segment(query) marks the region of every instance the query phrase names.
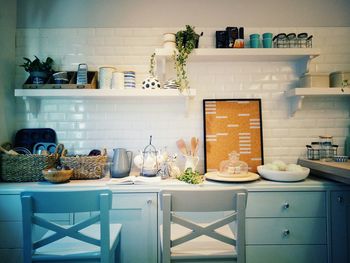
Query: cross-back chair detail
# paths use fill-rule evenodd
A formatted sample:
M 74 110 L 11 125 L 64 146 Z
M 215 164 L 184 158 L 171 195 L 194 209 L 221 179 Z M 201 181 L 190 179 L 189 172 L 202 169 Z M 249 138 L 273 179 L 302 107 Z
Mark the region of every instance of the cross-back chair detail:
M 247 190 L 240 188 L 228 189 L 214 189 L 167 190 L 163 190 L 160 194 L 163 219 L 162 232 L 162 262 L 182 262 L 182 260 L 190 260 L 194 263 L 197 258 L 200 263 L 211 258 L 218 260 L 234 260 L 240 263 L 245 261 L 245 211 L 247 196 Z M 205 236 L 228 245 L 232 247 L 232 251 L 228 251 L 223 254 L 215 253 L 212 255 L 196 254 L 196 252 L 192 252 L 190 248 L 194 246 L 200 245 L 195 239 L 202 236 Z M 223 212 L 227 212 L 220 218 L 203 226 L 192 220 L 178 214 L 178 212 Z M 236 221 L 236 231 L 235 235 L 231 237 L 219 232 L 219 228 L 226 227 L 226 231 L 229 229 L 227 225 Z M 179 225 L 190 231 L 186 233 L 180 233 L 180 237 L 174 238 L 172 232 L 177 231 Z M 184 253 L 175 249 L 178 245 L 188 246 Z M 197 251 L 197 248 L 193 250 Z
M 109 219 L 109 211 L 111 207 L 112 197 L 111 191 L 107 189 L 100 190 L 71 190 L 33 191 L 21 193 L 23 228 L 23 252 L 24 262 L 45 262 L 65 260 L 89 260 L 94 259 L 98 262 L 111 262 L 114 260 L 116 248 L 119 247 L 121 224 L 110 224 Z M 94 212 L 94 215 L 72 225 L 59 225 L 43 217 L 41 214 L 54 213 L 78 213 L 81 212 Z M 47 231 L 45 235 L 38 240 L 33 240 L 32 235 L 32 227 L 36 225 L 43 228 Z M 67 246 L 67 253 L 61 251 Z M 78 251 L 68 251 L 74 247 Z

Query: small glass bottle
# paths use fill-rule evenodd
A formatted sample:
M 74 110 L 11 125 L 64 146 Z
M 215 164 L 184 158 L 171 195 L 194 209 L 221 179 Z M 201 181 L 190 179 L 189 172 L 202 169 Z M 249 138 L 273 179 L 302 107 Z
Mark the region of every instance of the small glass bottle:
M 248 172 L 248 165 L 244 162 L 239 160 L 239 154 L 234 151 L 229 154 L 229 160 L 225 160 L 220 163 L 220 176 L 227 177 L 234 177 L 247 176 Z

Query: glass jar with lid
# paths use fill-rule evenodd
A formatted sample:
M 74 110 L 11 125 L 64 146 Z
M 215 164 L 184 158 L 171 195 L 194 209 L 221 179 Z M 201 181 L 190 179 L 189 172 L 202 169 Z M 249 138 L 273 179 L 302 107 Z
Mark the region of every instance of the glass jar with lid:
M 333 137 L 329 135 L 325 135 L 323 136 L 319 136 L 320 146 L 320 160 L 323 161 L 332 161 L 334 156 L 333 141 Z
M 228 155 L 230 159 L 226 160 L 225 160 L 220 163 L 220 176 L 227 177 L 236 177 L 247 176 L 248 174 L 248 167 L 247 163 L 244 162 L 239 160 L 239 155 L 235 150 Z

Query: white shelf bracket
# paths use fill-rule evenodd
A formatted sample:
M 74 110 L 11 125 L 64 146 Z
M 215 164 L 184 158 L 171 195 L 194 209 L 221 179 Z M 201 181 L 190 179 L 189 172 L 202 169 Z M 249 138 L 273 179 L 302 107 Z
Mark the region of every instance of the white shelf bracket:
M 40 100 L 36 98 L 31 97 L 27 97 L 25 96 L 21 98 L 24 100 L 26 112 L 28 112 L 32 113 L 35 118 L 37 118 L 39 110 L 40 110 Z
M 290 103 L 290 117 L 294 117 L 295 114 L 298 109 L 299 111 L 302 107 L 303 100 L 305 96 L 291 96 L 293 97 L 289 97 Z

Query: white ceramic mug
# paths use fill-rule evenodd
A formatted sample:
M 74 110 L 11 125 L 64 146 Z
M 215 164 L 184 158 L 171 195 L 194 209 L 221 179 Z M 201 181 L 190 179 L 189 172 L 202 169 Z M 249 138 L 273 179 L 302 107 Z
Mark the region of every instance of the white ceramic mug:
M 112 81 L 111 86 L 112 84 L 111 88 L 114 89 L 124 89 L 124 74 L 125 73 L 121 72 L 114 71 L 112 75 Z
M 99 70 L 99 88 L 102 89 L 111 89 L 112 79 L 112 75 L 116 68 L 112 67 L 100 67 Z

